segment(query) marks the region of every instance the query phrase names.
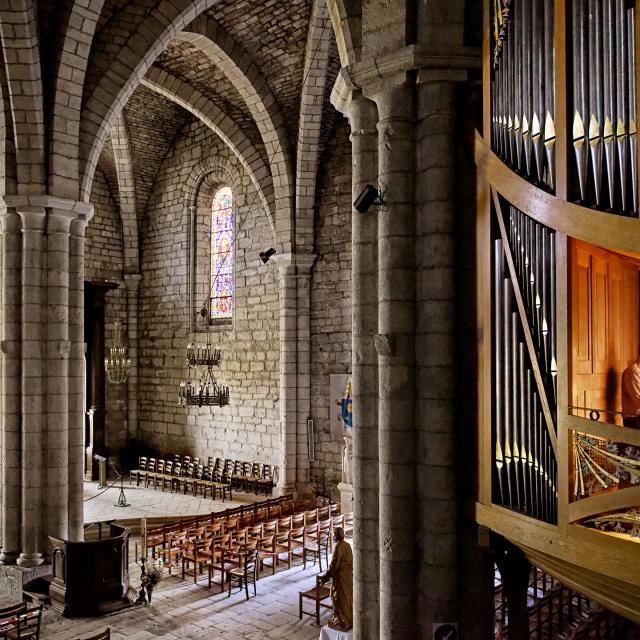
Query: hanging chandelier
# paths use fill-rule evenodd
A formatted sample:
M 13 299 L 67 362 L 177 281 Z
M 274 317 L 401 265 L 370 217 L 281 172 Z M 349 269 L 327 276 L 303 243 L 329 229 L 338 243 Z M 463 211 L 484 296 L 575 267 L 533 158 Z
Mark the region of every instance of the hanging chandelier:
M 228 405 L 230 396 L 229 387 L 225 387 L 218 384 L 213 374 L 213 366 L 219 366 L 221 355 L 219 348 L 212 348 L 209 338 L 206 344 L 188 344 L 186 357 L 188 369 L 188 378 L 179 384 L 178 400 L 179 406 L 223 406 Z M 199 366 L 205 366 L 205 370 L 198 380 L 192 378 L 192 371 Z
M 108 354 L 105 358 L 105 370 L 108 380 L 113 384 L 123 384 L 127 379 L 129 370 L 131 365 L 131 361 L 127 356 L 126 348 L 123 341 L 122 334 L 122 326 L 119 320 L 114 323 L 114 340 L 113 345 L 109 347 Z

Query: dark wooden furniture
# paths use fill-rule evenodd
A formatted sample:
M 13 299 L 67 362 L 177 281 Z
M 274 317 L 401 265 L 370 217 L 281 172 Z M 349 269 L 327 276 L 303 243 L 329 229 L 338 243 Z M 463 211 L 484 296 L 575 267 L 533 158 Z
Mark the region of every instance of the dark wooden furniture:
M 248 585 L 250 581 L 253 583 L 254 596 L 257 595 L 256 587 L 258 560 L 258 554 L 257 550 L 253 549 L 245 552 L 240 552 L 241 561 L 240 566 L 227 571 L 227 579 L 229 586 L 228 597 L 230 597 L 233 583 L 237 582 L 240 589 L 244 586 L 247 601 L 249 597 Z
M 42 618 L 43 606 L 42 604 L 38 607 L 26 609 L 15 618 L 15 626 L 7 632 L 6 637 L 11 640 L 39 640 Z
M 66 616 L 92 616 L 119 610 L 130 606 L 130 602 L 125 596 L 128 585 L 128 541 L 130 533 L 128 528 L 108 523 L 106 535 L 103 535 L 104 524 L 85 530 L 86 541 L 71 541 L 50 537 L 53 550 L 53 579 L 50 586 L 50 597 L 53 608 Z

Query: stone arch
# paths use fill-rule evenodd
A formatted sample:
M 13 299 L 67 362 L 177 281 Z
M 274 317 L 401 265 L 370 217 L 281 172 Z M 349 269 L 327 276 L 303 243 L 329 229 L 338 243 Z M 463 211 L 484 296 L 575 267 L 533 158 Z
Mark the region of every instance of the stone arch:
M 205 96 L 185 82 L 157 68 L 152 68 L 142 81 L 143 85 L 162 95 L 190 112 L 197 117 L 217 135 L 231 150 L 237 157 L 247 172 L 253 183 L 263 208 L 267 212 L 272 229 L 275 234 L 275 201 L 273 183 L 270 172 L 260 153 L 235 122 Z
M 14 138 L 13 126 L 7 81 L 4 66 L 0 63 L 0 196 L 11 195 L 15 195 L 16 187 L 15 145 Z
M 118 185 L 120 212 L 122 227 L 124 267 L 125 273 L 139 273 L 139 240 L 135 185 L 132 156 L 128 131 L 124 119 L 124 114 L 121 114 L 114 123 L 110 136 L 114 155 Z
M 338 47 L 341 64 L 344 67 L 352 66 L 361 59 L 362 51 L 362 0 L 327 0 L 328 7 Z
M 74 0 L 69 13 L 61 49 L 61 54 L 54 91 L 51 121 L 49 165 L 49 192 L 62 196 L 77 200 L 79 171 L 77 153 L 80 129 L 80 111 L 85 75 L 89 59 L 89 50 L 105 0 Z M 71 144 L 73 152 L 68 151 Z
M 313 221 L 317 172 L 320 154 L 320 141 L 322 126 L 323 106 L 327 73 L 327 68 L 332 34 L 330 18 L 325 0 L 314 0 L 307 39 L 300 108 L 296 165 L 296 245 L 298 252 L 302 249 L 311 251 L 313 247 Z
M 212 18 L 203 15 L 192 22 L 178 38 L 187 41 L 207 56 L 226 75 L 244 100 L 259 130 L 265 145 L 273 178 L 276 206 L 276 221 L 277 239 L 282 251 L 286 252 L 292 249 L 294 241 L 294 198 L 295 190 L 290 148 L 287 136 L 284 117 L 272 92 L 259 68 L 247 53 Z
M 45 189 L 45 124 L 43 104 L 42 78 L 38 37 L 37 11 L 34 3 L 30 0 L 17 0 L 11 3 L 10 9 L 5 2 L 0 12 L 0 34 L 4 56 L 5 69 L 15 137 L 17 190 L 22 194 L 42 194 Z
M 192 332 L 198 329 L 198 313 L 200 306 L 195 290 L 198 285 L 202 286 L 202 273 L 198 280 L 197 259 L 197 253 L 199 246 L 196 235 L 198 216 L 202 225 L 204 216 L 209 216 L 212 196 L 218 187 L 226 185 L 231 186 L 235 198 L 242 190 L 243 182 L 241 173 L 234 164 L 217 157 L 210 157 L 199 164 L 191 171 L 183 187 L 183 199 L 186 217 L 187 216 L 189 263 L 188 289 L 190 328 Z M 236 236 L 240 231 L 240 226 L 236 218 Z
M 149 13 L 122 45 L 113 58 L 113 62 L 102 76 L 86 101 L 81 114 L 80 131 L 81 184 L 80 197 L 87 202 L 90 196 L 91 184 L 98 159 L 114 120 L 119 114 L 144 75 L 158 56 L 184 27 L 195 19 L 195 17 L 215 4 L 216 0 L 173 0 L 169 2 L 163 2 L 157 10 Z M 126 33 L 126 25 L 122 26 Z

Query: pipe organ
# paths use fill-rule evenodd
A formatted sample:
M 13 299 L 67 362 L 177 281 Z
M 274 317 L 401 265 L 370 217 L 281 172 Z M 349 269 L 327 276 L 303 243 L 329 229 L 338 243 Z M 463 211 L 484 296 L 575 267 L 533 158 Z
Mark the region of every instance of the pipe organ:
M 640 334 L 640 223 L 636 118 L 639 33 L 635 0 L 485 0 L 482 133 L 476 134 L 475 153 L 478 181 L 477 256 L 480 465 L 475 519 L 520 547 L 532 562 L 606 607 L 640 623 L 640 430 L 622 413 L 620 387 L 622 371 L 637 359 Z

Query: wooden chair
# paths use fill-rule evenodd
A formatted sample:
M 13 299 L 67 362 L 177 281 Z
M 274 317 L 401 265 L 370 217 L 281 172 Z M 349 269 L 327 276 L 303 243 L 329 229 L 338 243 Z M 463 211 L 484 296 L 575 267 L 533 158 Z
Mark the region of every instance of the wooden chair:
M 130 471 L 129 478 L 129 485 L 134 477 L 136 480 L 136 486 L 139 486 L 141 478 L 146 477 L 147 469 L 147 456 L 140 456 L 139 459 L 138 468 Z
M 27 607 L 26 601 L 17 604 L 0 608 L 0 638 L 7 638 L 8 631 L 16 627 L 17 618 L 20 614 L 24 613 Z
M 263 468 L 262 477 L 255 480 L 256 493 L 264 492 L 265 496 L 270 496 L 272 493 L 274 484 L 273 477 L 273 473 L 271 465 L 265 464 L 264 463 Z
M 258 549 L 258 575 L 264 571 L 264 559 L 271 559 L 272 575 L 276 574 L 275 573 L 277 562 L 276 535 L 274 532 L 263 536 L 258 542 L 257 551 Z
M 153 486 L 154 490 L 157 488 L 158 484 L 163 481 L 165 468 L 165 463 L 164 459 L 157 460 L 156 468 L 156 472 L 153 477 L 154 483 L 153 481 Z
M 79 639 L 77 640 L 110 640 L 110 628 L 106 628 L 105 630 L 97 634 L 92 636 Z
M 168 566 L 169 575 L 172 575 L 172 569 L 175 564 L 176 568 L 181 561 L 188 542 L 188 532 L 184 530 L 170 532 L 168 535 L 167 547 L 165 551 L 166 558 L 166 562 Z
M 327 520 L 313 525 L 309 525 L 306 529 L 306 542 L 303 553 L 304 569 L 306 569 L 307 557 L 311 556 L 314 561 L 318 560 L 319 570 L 322 571 L 322 555 L 324 554 L 326 563 L 328 567 L 328 559 L 330 544 L 331 520 Z
M 161 488 L 163 492 L 167 486 L 171 489 L 173 485 L 173 461 L 166 461 L 163 475 L 161 479 Z
M 190 572 L 186 565 L 193 565 L 193 575 L 194 583 L 196 585 L 198 574 L 203 572 L 203 567 L 212 561 L 212 545 L 215 539 L 211 538 L 209 539 L 196 539 L 188 542 L 182 556 L 182 579 L 185 579 L 185 575 Z
M 147 472 L 145 476 L 145 488 L 148 488 L 150 482 L 155 481 L 156 465 L 156 458 L 149 458 L 147 466 Z
M 213 582 L 213 576 L 217 570 L 220 574 L 220 592 L 224 591 L 224 582 L 227 571 L 238 567 L 238 556 L 237 552 L 231 549 L 231 533 L 225 533 L 215 539 L 213 545 L 212 559 L 208 566 L 208 585 L 210 589 Z
M 182 478 L 182 464 L 178 462 L 179 463 L 174 463 L 173 467 L 173 471 L 170 480 L 170 486 L 171 492 L 172 494 L 175 486 L 176 491 L 179 491 Z
M 26 609 L 15 618 L 16 622 L 15 627 L 7 631 L 6 637 L 12 640 L 39 640 L 44 604 L 38 607 Z
M 299 592 L 299 618 L 302 619 L 303 614 L 310 615 L 315 615 L 316 619 L 316 624 L 320 627 L 320 608 L 323 607 L 332 610 L 332 605 L 323 603 L 323 601 L 330 597 L 331 593 L 329 588 L 320 584 L 320 577 L 317 575 L 316 580 L 315 587 L 303 592 Z M 307 612 L 303 610 L 303 599 L 305 598 L 314 601 L 315 605 L 315 611 L 311 612 Z
M 249 597 L 248 585 L 250 580 L 253 584 L 254 596 L 257 596 L 256 585 L 257 580 L 258 552 L 256 549 L 249 549 L 241 553 L 241 559 L 240 566 L 227 571 L 227 579 L 229 586 L 228 597 L 230 597 L 233 583 L 237 582 L 240 589 L 244 586 L 247 601 Z

